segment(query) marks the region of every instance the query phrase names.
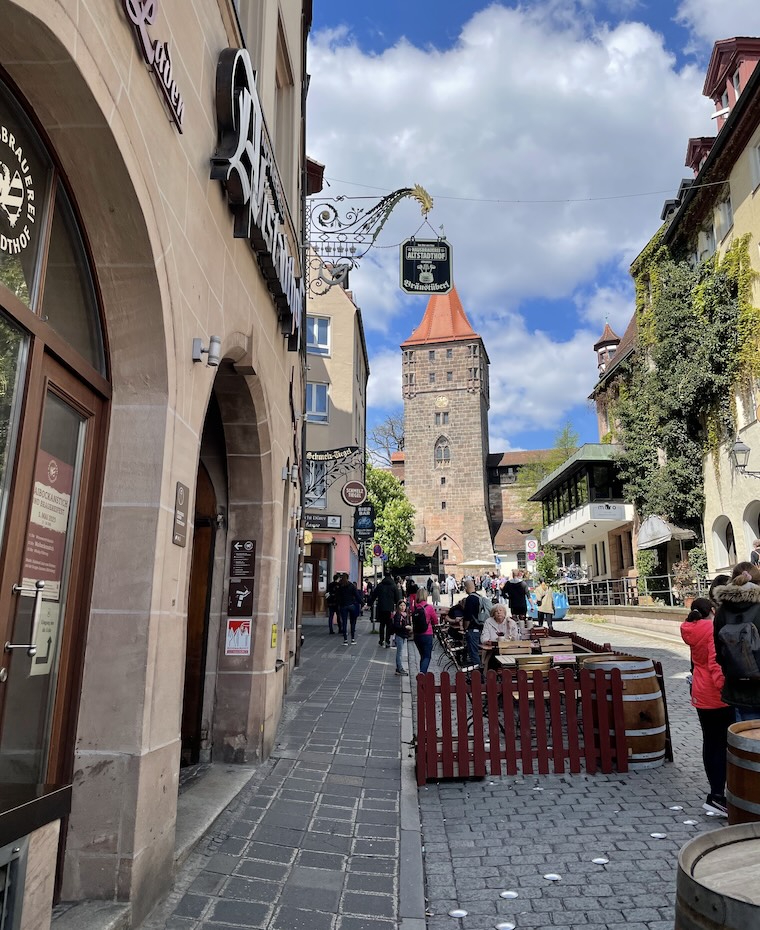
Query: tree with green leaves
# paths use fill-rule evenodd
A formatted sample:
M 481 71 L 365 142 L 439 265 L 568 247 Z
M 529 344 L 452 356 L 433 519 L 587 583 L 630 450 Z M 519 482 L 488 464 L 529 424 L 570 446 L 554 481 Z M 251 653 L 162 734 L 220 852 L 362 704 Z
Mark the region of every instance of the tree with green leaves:
M 388 567 L 403 565 L 412 559 L 408 549 L 414 534 L 414 508 L 407 498 L 402 485 L 390 472 L 374 466 L 369 461 L 366 467 L 365 482 L 368 493 L 368 502 L 375 507 L 375 542 L 379 543 L 388 557 Z M 371 559 L 371 551 L 367 554 Z

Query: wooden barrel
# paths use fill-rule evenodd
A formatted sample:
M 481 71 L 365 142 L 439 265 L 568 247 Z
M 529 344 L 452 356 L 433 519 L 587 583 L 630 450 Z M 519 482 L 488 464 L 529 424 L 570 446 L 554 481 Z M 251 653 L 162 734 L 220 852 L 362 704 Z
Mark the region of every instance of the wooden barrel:
M 592 671 L 601 669 L 608 673 L 614 668 L 620 669 L 623 687 L 624 718 L 629 770 L 634 771 L 658 767 L 664 763 L 666 747 L 666 724 L 664 703 L 652 660 L 647 658 L 634 656 L 583 656 L 583 667 Z
M 760 720 L 733 723 L 728 730 L 726 797 L 728 804 L 728 819 L 730 824 L 760 822 Z
M 742 824 L 722 828 L 703 834 L 686 844 L 680 851 L 678 861 L 675 930 L 747 930 L 760 927 L 760 882 L 757 877 L 757 864 L 760 860 L 760 824 Z

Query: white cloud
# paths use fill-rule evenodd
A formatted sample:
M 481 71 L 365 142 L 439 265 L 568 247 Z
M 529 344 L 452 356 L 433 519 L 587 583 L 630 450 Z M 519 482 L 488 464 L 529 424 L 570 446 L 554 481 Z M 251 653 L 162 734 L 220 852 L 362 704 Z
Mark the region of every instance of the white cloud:
M 492 361 L 492 433 L 505 448 L 510 430 L 560 425 L 572 405 L 583 404 L 597 377 L 593 346 L 606 315 L 620 336 L 633 307 L 627 266 L 660 225 L 660 209 L 689 172 L 683 164 L 688 137 L 710 134 L 712 103 L 701 96 L 704 72 L 692 65 L 678 68 L 662 37 L 643 23 L 627 22 L 611 28 L 593 19 L 600 6 L 592 1 L 539 0 L 513 9 L 496 3 L 471 17 L 450 49 L 420 49 L 403 40 L 379 54 L 362 52 L 346 32 L 316 33 L 310 42 L 309 154 L 326 164 L 326 177 L 369 185 L 355 188 L 334 180 L 325 194 L 364 195 L 367 208 L 388 191 L 420 182 L 437 199 L 429 222 L 444 229 L 454 248 L 454 276 L 466 310 L 486 342 Z M 374 249 L 350 279 L 368 331 L 373 368 L 368 395 L 370 405 L 387 410 L 400 404 L 400 354 L 396 343 L 409 336 L 423 314 L 423 304 L 403 298 L 398 288 L 397 251 L 393 246 L 416 231 L 422 222 L 416 203 L 404 201 L 391 215 Z M 525 301 L 547 300 L 546 320 L 522 319 Z M 707 17 L 708 3 L 686 0 L 679 9 L 696 23 L 698 9 Z M 559 300 L 569 308 L 561 326 L 550 326 Z M 631 7 L 627 0 L 615 0 L 618 9 Z M 427 226 L 418 235 L 434 234 Z
M 370 356 L 370 375 L 367 388 L 367 400 L 368 406 L 376 410 L 389 411 L 399 407 L 401 403 L 401 350 L 395 350 L 385 350 Z
M 760 35 L 760 4 L 755 0 L 731 0 L 727 3 L 717 3 L 713 0 L 683 0 L 678 9 L 677 20 L 689 28 L 693 35 L 711 47 L 715 41 L 736 36 L 753 36 Z

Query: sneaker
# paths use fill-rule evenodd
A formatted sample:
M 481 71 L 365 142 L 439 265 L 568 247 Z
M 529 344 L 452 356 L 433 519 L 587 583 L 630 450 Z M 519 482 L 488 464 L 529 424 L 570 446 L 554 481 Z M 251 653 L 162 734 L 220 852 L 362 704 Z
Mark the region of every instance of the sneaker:
M 378 644 L 378 646 L 382 648 L 384 645 L 384 643 L 381 639 Z
M 343 644 L 345 646 L 349 645 L 348 644 L 348 640 L 346 639 L 344 639 Z
M 351 640 L 351 644 L 356 644 L 356 641 L 353 637 Z
M 704 810 L 717 816 L 725 818 L 728 816 L 726 799 L 712 794 L 707 797 L 706 801 L 702 806 Z
M 385 648 L 390 648 L 390 644 L 391 643 L 387 642 L 384 644 Z
M 404 670 L 396 670 L 395 674 L 401 676 L 408 676 L 408 672 Z

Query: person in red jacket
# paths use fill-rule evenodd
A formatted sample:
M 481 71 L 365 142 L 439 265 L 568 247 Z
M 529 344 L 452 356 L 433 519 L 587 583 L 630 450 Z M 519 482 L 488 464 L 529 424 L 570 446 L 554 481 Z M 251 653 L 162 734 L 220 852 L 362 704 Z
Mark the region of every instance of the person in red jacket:
M 714 606 L 708 599 L 699 597 L 693 601 L 691 611 L 680 628 L 682 639 L 690 648 L 693 671 L 691 690 L 691 702 L 696 708 L 703 736 L 703 763 L 711 791 L 702 808 L 719 816 L 727 817 L 725 793 L 727 741 L 727 729 L 735 720 L 735 709 L 721 701 L 721 690 L 724 684 L 724 674 L 716 659 L 714 636 Z

